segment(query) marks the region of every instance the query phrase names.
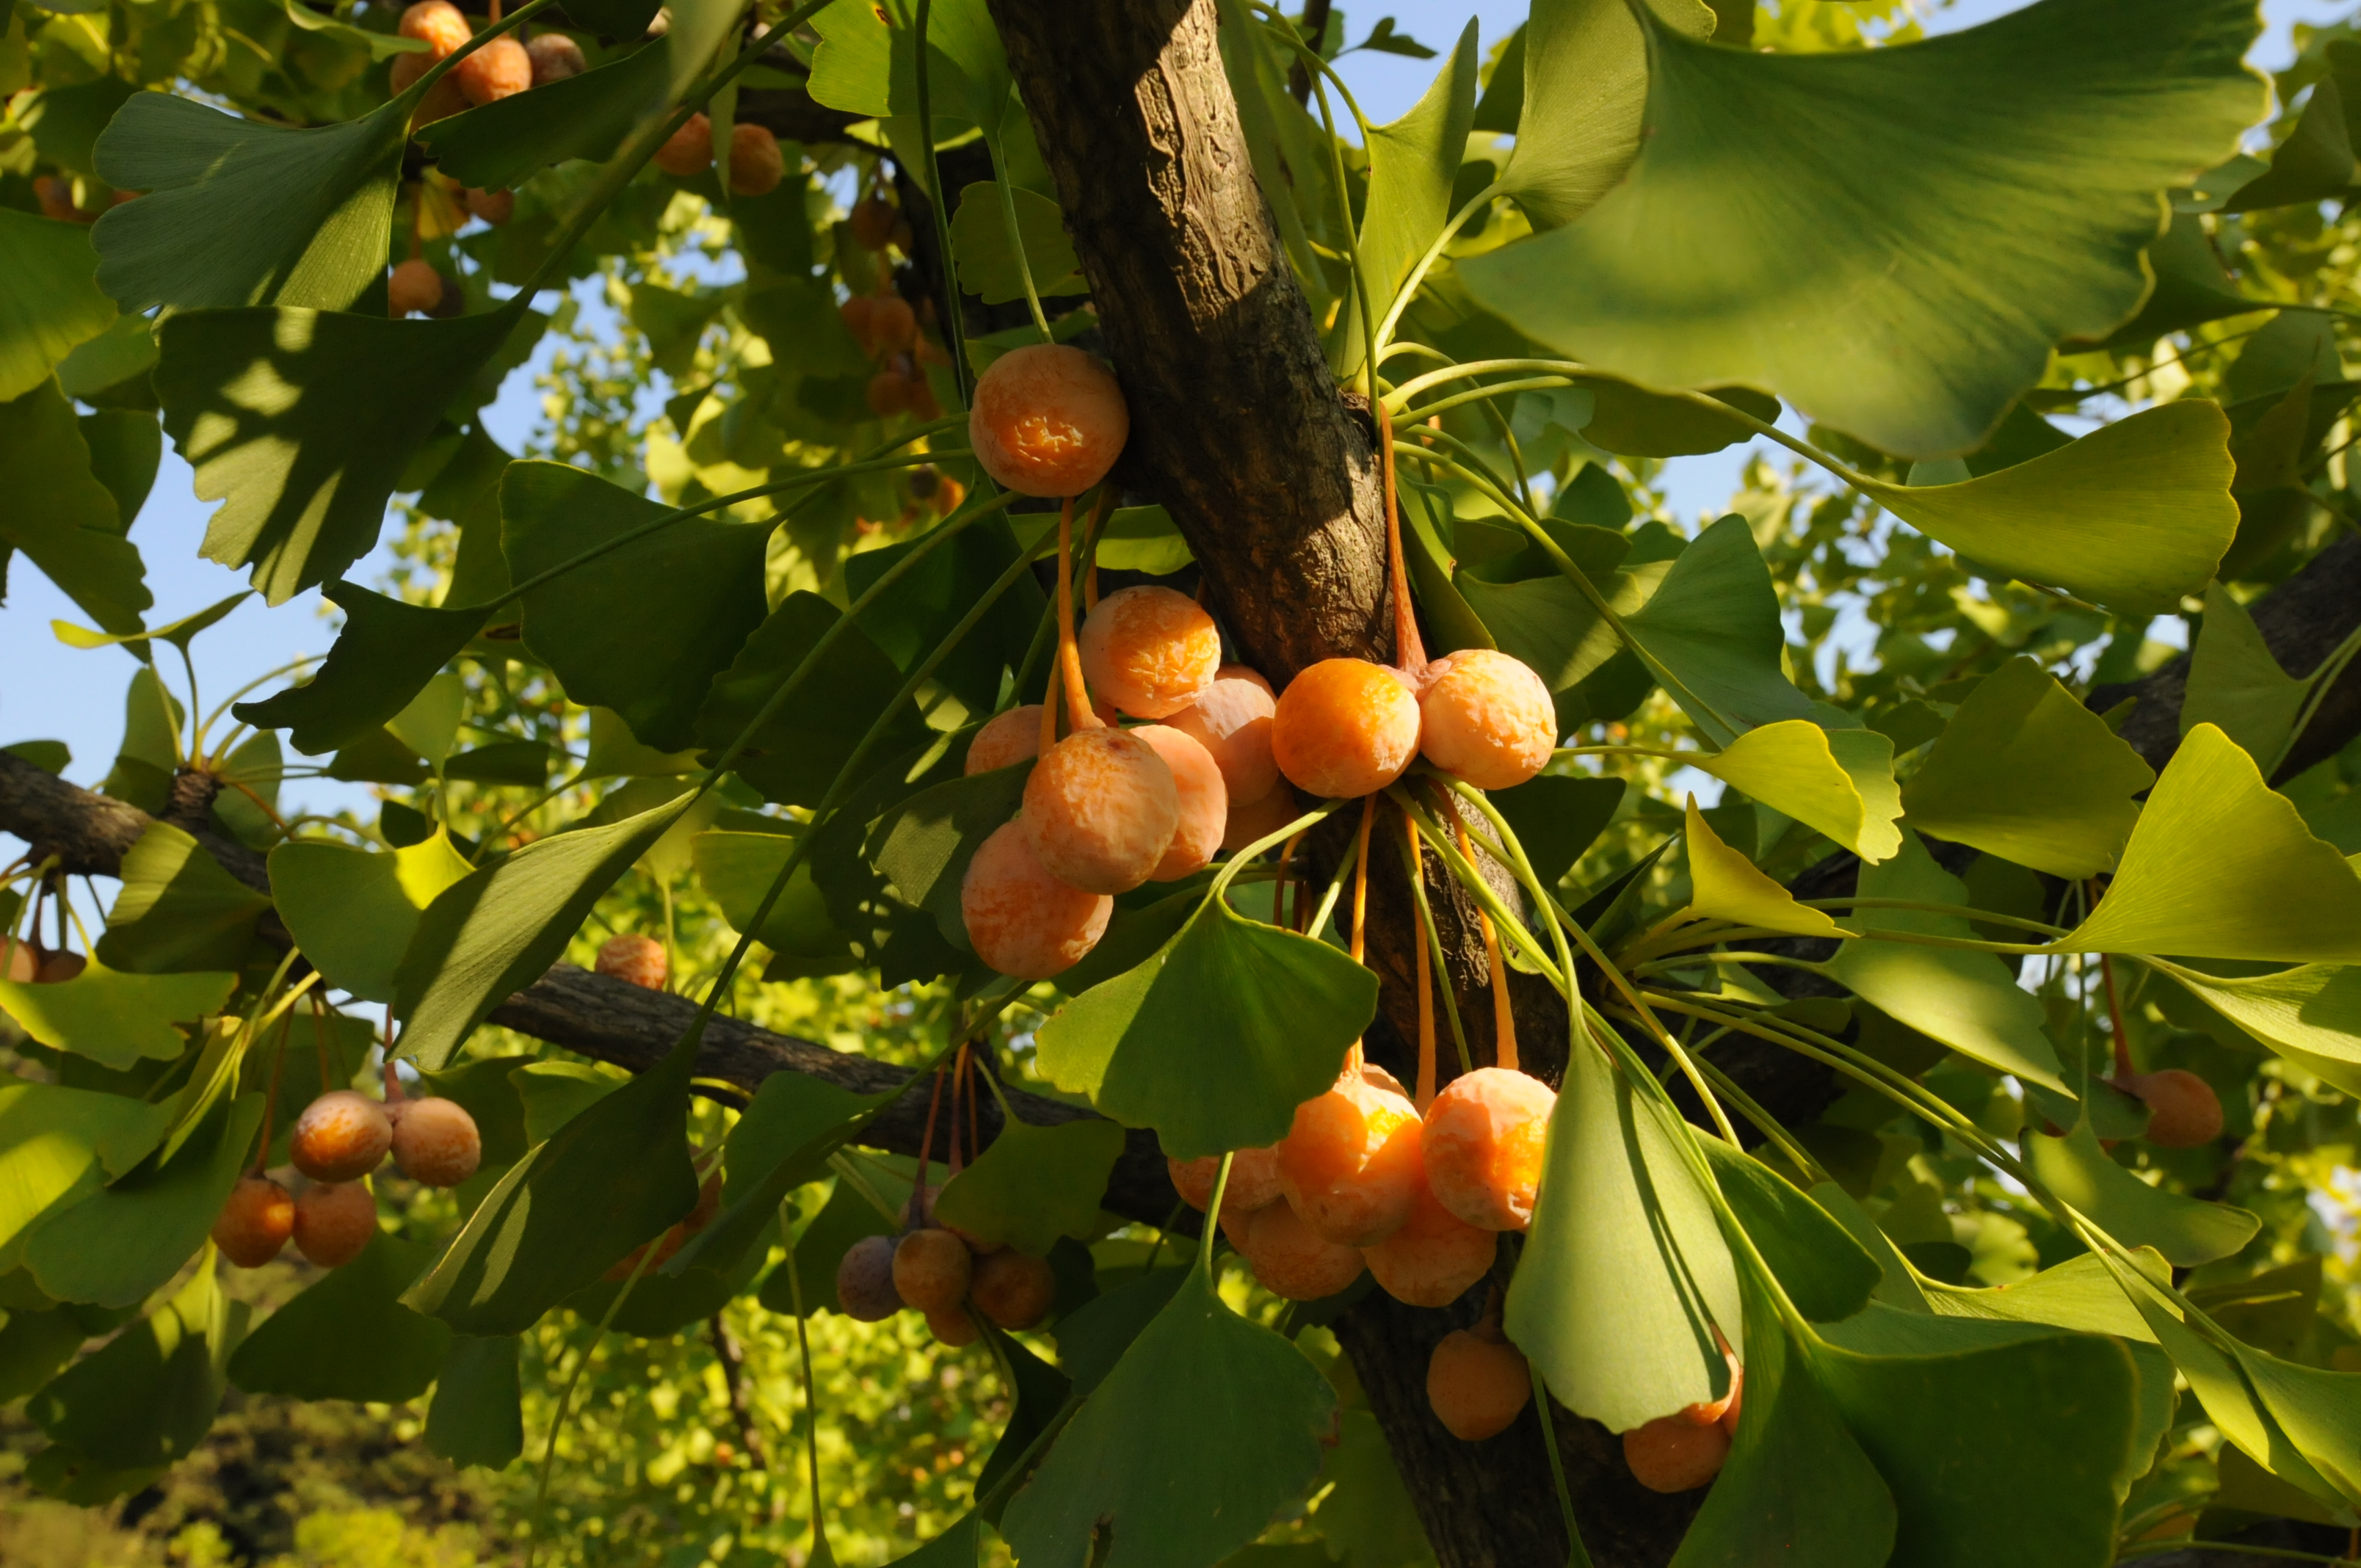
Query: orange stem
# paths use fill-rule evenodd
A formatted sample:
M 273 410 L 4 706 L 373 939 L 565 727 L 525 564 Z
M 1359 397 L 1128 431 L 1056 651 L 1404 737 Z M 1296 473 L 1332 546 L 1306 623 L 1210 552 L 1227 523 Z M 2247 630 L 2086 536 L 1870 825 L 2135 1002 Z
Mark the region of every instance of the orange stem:
M 922 1140 L 916 1181 L 909 1202 L 907 1223 L 915 1229 L 923 1212 L 932 1136 L 942 1091 L 944 1075 L 939 1068 L 934 1075 L 928 1115 Z
M 1095 609 L 1101 598 L 1097 565 L 1094 559 L 1088 568 L 1084 587 L 1084 605 L 1085 612 Z
M 1395 610 L 1397 666 L 1415 678 L 1428 663 L 1408 585 L 1397 489 L 1391 416 L 1380 399 L 1377 405 L 1389 546 L 1389 569 Z
M 261 1125 L 261 1135 L 254 1168 L 255 1174 L 260 1175 L 266 1168 L 270 1147 L 277 1101 L 279 1097 L 287 1046 L 291 1033 L 292 1017 L 291 1013 L 282 1023 L 280 1041 L 274 1060 Z
M 1067 497 L 1061 503 L 1060 524 L 1060 567 L 1058 589 L 1059 658 L 1065 683 L 1070 733 L 1104 727 L 1093 711 L 1082 672 L 1074 629 L 1071 546 L 1073 499 Z
M 2129 1049 L 2128 1036 L 2117 985 L 2110 958 L 2103 953 L 2099 959 L 2113 1033 L 2113 1049 L 2115 1075 L 2119 1080 L 2128 1080 L 2136 1074 Z
M 1425 920 L 1422 915 L 1417 917 L 1415 960 L 1419 1012 L 1419 1052 L 1414 1103 L 1422 1115 L 1433 1102 L 1436 1091 L 1437 1053 L 1430 954 Z M 1404 824 L 1410 852 L 1411 875 L 1422 875 L 1421 839 L 1416 822 L 1405 812 Z
M 1350 956 L 1357 963 L 1363 960 L 1364 953 L 1369 843 L 1377 797 L 1373 795 L 1365 798 L 1364 810 L 1358 828 L 1351 932 L 1349 946 Z M 1359 1077 L 1364 1059 L 1363 1042 L 1357 1038 L 1346 1056 L 1344 1077 Z
M 950 1142 L 948 1167 L 950 1177 L 956 1177 L 961 1168 L 961 1125 L 959 1113 L 962 1087 L 965 1082 L 968 1053 L 966 1044 L 961 1044 L 950 1076 L 951 1105 L 948 1132 Z
M 1499 937 L 1487 913 L 1478 905 L 1477 916 L 1487 948 L 1495 1004 L 1495 1066 L 1513 1071 L 1520 1067 L 1515 1028 Z M 1459 848 L 1472 866 L 1475 861 L 1465 821 L 1453 813 Z

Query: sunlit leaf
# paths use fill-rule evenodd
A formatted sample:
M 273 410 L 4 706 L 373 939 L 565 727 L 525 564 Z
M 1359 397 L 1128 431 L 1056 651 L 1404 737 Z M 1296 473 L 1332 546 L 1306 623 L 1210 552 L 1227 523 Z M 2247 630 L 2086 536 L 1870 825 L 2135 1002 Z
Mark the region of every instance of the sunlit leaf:
M 1653 594 L 1622 619 L 1638 652 L 1698 729 L 1717 746 L 1728 747 L 1750 728 L 1815 716 L 1816 706 L 1786 678 L 1780 663 L 1784 638 L 1777 596 L 1748 523 L 1734 513 L 1709 525 L 1675 558 Z
M 1368 287 L 1372 322 L 1382 322 L 1413 267 L 1443 231 L 1452 213 L 1454 186 L 1467 143 L 1476 103 L 1479 55 L 1477 22 L 1470 17 L 1451 53 L 1423 95 L 1400 118 L 1368 129 L 1367 193 L 1356 244 L 1361 269 Z M 1348 297 L 1337 320 L 1341 340 L 1340 368 L 1348 375 L 1357 370 L 1367 355 L 1357 287 Z
M 1729 1372 L 1714 1336 L 1716 1326 L 1743 1353 L 1738 1288 L 1730 1255 L 1707 1201 L 1653 1106 L 1588 1042 L 1575 1047 L 1551 1123 L 1542 1185 L 1527 1245 L 1508 1294 L 1504 1326 L 1509 1336 L 1542 1371 L 1553 1395 L 1577 1413 L 1620 1432 L 1726 1392 Z
M 2133 797 L 2155 782 L 2155 773 L 2136 752 L 2033 660 L 2020 657 L 2004 663 L 1971 691 L 1901 795 L 1912 827 L 2055 875 L 2081 879 L 2111 869 L 2139 813 Z
M 120 864 L 122 884 L 93 956 L 111 969 L 145 973 L 234 970 L 241 966 L 252 946 L 257 921 L 270 906 L 270 899 L 235 878 L 187 833 L 164 822 L 151 822 Z
M 2108 1157 L 2085 1121 L 2060 1138 L 2030 1130 L 2026 1138 L 2027 1162 L 2037 1177 L 2055 1194 L 2125 1245 L 2152 1247 L 2175 1266 L 2192 1266 L 2234 1254 L 2254 1236 L 2261 1222 L 2248 1211 L 2186 1197 L 2146 1182 Z
M 2016 985 L 2012 971 L 1994 955 L 1958 948 L 1865 939 L 1847 942 L 1829 964 L 1830 975 L 1891 1017 L 1983 1064 L 2061 1093 L 2071 1093 L 2063 1081 L 2055 1048 L 2044 1032 L 2041 1003 Z M 1857 890 L 1861 898 L 1967 905 L 1966 888 L 1933 861 L 1915 834 L 1905 834 L 1901 852 L 1892 861 L 1861 871 Z M 1848 917 L 1852 927 L 1868 932 L 1888 930 L 1958 939 L 1975 939 L 1966 917 L 1916 910 L 1862 909 Z
M 2250 978 L 2216 977 L 2180 969 L 2174 977 L 2202 1000 L 2260 1042 L 2352 1093 L 2361 1093 L 2361 969 L 2317 964 Z
M 472 870 L 450 843 L 447 830 L 439 827 L 428 839 L 390 853 L 376 853 L 329 841 L 289 842 L 270 851 L 269 866 L 273 893 L 281 918 L 307 959 L 334 985 L 363 1000 L 384 1002 L 393 997 L 395 968 L 426 907 L 443 891 Z
M 1900 847 L 1902 836 L 1894 822 L 1904 809 L 1893 775 L 1893 745 L 1886 736 L 1866 729 L 1828 729 L 1806 719 L 1786 719 L 1746 731 L 1714 754 L 1697 756 L 1694 764 L 1757 800 L 1823 833 L 1872 864 L 1890 859 Z
M 1514 130 L 1517 142 L 1502 181 L 1539 230 L 1556 227 L 1581 215 L 1622 178 L 1642 148 L 1643 114 L 1649 93 L 1648 39 L 1638 19 L 1621 0 L 1538 0 L 1521 34 L 1523 92 Z M 1659 19 L 1693 38 L 1708 38 L 1716 27 L 1715 13 L 1695 0 L 1650 0 Z
M 1066 1427 L 1004 1515 L 1002 1531 L 1019 1561 L 1047 1568 L 1082 1568 L 1093 1562 L 1093 1541 L 1111 1541 L 1095 1561 L 1104 1568 L 1160 1568 L 1169 1564 L 1217 1562 L 1257 1537 L 1281 1506 L 1301 1496 L 1320 1466 L 1320 1440 L 1332 1430 L 1336 1398 L 1323 1377 L 1288 1341 L 1231 1311 L 1204 1271 L 1193 1269 Z
M 28 1231 L 58 1202 L 130 1171 L 154 1146 L 170 1118 L 170 1109 L 116 1095 L 19 1080 L 0 1085 L 0 1262 L 12 1267 Z
M 1291 1126 L 1295 1106 L 1333 1084 L 1346 1050 L 1375 1014 L 1378 977 L 1331 945 L 1240 916 L 1220 899 L 1206 903 L 1173 939 L 1144 963 L 1079 995 L 1050 1018 L 1038 1033 L 1038 1067 L 1058 1087 L 1086 1094 L 1102 1113 L 1126 1125 L 1154 1127 L 1170 1155 L 1184 1158 L 1274 1143 Z M 1224 1085 L 1219 1096 L 1203 1092 L 1207 1081 Z
M 428 1264 L 433 1250 L 423 1245 L 379 1234 L 356 1260 L 330 1272 L 276 1310 L 238 1346 L 229 1360 L 229 1376 L 246 1392 L 302 1398 L 402 1402 L 423 1393 L 443 1365 L 452 1336 L 448 1328 L 401 1305 L 396 1299 Z
M 1571 356 L 1662 388 L 1734 382 L 1764 388 L 1882 450 L 1918 458 L 1959 455 L 1978 447 L 2064 336 L 2103 337 L 2137 308 L 2148 285 L 2137 256 L 2163 226 L 2159 192 L 2217 161 L 2263 110 L 2262 82 L 2241 63 L 2257 20 L 2247 0 L 2045 0 L 1976 27 L 1922 42 L 1826 53 L 1754 52 L 1700 43 L 1650 17 L 1645 143 L 1628 177 L 1576 223 L 1462 264 L 1478 302 Z M 1600 68 L 1551 70 L 1536 33 L 1528 36 L 1526 122 L 1560 82 L 1590 86 Z M 1622 92 L 1559 91 L 1637 137 L 1640 115 Z M 1641 69 L 1629 46 L 1590 59 Z
M 1099 1231 L 1100 1200 L 1125 1143 L 1124 1128 L 1112 1122 L 1089 1118 L 1037 1126 L 1011 1117 L 983 1153 L 946 1185 L 935 1210 L 942 1221 L 984 1241 L 1001 1243 L 1037 1257 L 1046 1255 L 1060 1234 L 1088 1240 Z
M 721 908 L 723 917 L 738 929 L 747 929 L 762 899 L 795 845 L 795 839 L 780 834 L 707 831 L 693 839 L 693 860 L 699 883 Z M 839 973 L 858 961 L 845 936 L 835 926 L 807 862 L 798 867 L 754 935 L 774 954 L 774 962 L 803 974 Z
M 143 613 L 152 602 L 138 550 L 125 537 L 116 501 L 92 471 L 90 452 L 70 404 L 53 381 L 44 380 L 0 407 L 0 471 L 11 476 L 9 504 L 0 510 L 0 552 L 11 547 L 20 552 L 90 617 L 112 633 L 137 632 Z
M 2056 946 L 2059 950 L 2169 954 L 2208 958 L 2339 963 L 2361 961 L 2361 878 L 2334 847 L 2312 836 L 2291 802 L 2269 789 L 2252 758 L 2213 724 L 2199 724 L 2188 733 L 2152 791 L 2103 897 L 2093 913 Z
M 218 1102 L 176 1155 L 159 1165 L 145 1166 L 45 1220 L 25 1245 L 24 1261 L 43 1291 L 60 1300 L 129 1307 L 167 1283 L 204 1243 L 227 1195 L 251 1154 L 263 1108 L 263 1095 L 250 1094 Z
M 93 961 L 77 976 L 62 982 L 33 984 L 0 980 L 0 1008 L 29 1036 L 46 1045 L 77 1054 L 115 1070 L 126 1069 L 142 1058 L 171 1059 L 186 1049 L 187 1039 L 173 1025 L 192 1022 L 224 1005 L 237 981 L 232 973 L 145 974 L 120 972 Z
M 171 1299 L 94 1354 L 70 1368 L 28 1402 L 26 1412 L 60 1445 L 81 1460 L 105 1469 L 124 1470 L 168 1464 L 194 1449 L 211 1425 L 224 1390 L 225 1359 L 244 1329 L 248 1306 L 225 1298 L 213 1268 L 199 1269 Z
M 2179 726 L 2184 735 L 2201 722 L 2213 724 L 2247 752 L 2266 773 L 2277 769 L 2312 689 L 2312 682 L 2289 674 L 2275 658 L 2246 609 L 2216 583 L 2206 585 L 2204 620 L 2192 651 Z
M 1686 840 L 1691 883 L 1690 909 L 1698 916 L 1807 937 L 1832 938 L 1849 934 L 1824 912 L 1799 905 L 1791 894 L 1720 839 L 1697 809 L 1692 795 L 1686 803 Z
M 91 247 L 89 231 L 79 225 L 35 215 L 13 209 L 0 209 L 0 275 L 11 280 L 7 292 L 0 297 L 0 401 L 12 400 L 38 387 L 76 346 L 100 334 L 115 318 L 115 308 L 93 280 L 98 259 Z

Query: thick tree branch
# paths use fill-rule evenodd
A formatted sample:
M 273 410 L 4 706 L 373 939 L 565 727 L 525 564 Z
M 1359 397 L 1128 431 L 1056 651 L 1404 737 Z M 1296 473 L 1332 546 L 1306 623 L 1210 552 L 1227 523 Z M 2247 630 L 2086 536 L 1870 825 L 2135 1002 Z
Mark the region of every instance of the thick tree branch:
M 489 1022 L 635 1072 L 653 1066 L 688 1028 L 697 1008 L 691 1001 L 562 964 L 494 1009 Z M 55 853 L 67 875 L 118 875 L 121 860 L 154 820 L 137 807 L 82 789 L 10 753 L 0 752 L 0 830 L 29 841 L 35 861 Z M 697 1056 L 697 1073 L 753 1091 L 771 1073 L 793 1070 L 862 1094 L 891 1090 L 907 1076 L 900 1068 L 719 1015 L 709 1021 Z M 1110 1211 L 1147 1223 L 1162 1223 L 1179 1201 L 1152 1134 L 1132 1130 L 1104 1202 Z M 906 1094 L 869 1126 L 863 1142 L 890 1152 L 916 1155 L 924 1134 L 925 1095 Z M 200 828 L 199 840 L 239 881 L 268 894 L 269 885 L 265 857 L 233 840 Z M 1010 1087 L 1007 1098 L 1024 1121 L 1043 1125 L 1090 1117 L 1096 1113 Z M 985 1139 L 996 1136 L 1002 1117 L 989 1097 L 978 1109 Z M 284 947 L 288 938 L 272 922 L 262 936 Z M 936 1158 L 947 1146 L 938 1137 Z

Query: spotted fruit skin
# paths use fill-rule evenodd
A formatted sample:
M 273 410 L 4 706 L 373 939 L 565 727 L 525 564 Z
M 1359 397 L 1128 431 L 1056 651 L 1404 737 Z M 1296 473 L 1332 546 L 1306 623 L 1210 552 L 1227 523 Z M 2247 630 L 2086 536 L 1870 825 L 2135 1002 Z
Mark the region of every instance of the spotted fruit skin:
M 1220 667 L 1220 635 L 1211 617 L 1189 597 L 1160 586 L 1137 586 L 1110 593 L 1090 610 L 1078 635 L 1078 653 L 1090 691 L 1134 718 L 1162 719 L 1195 704 L 1213 685 Z
M 1056 1302 L 1057 1279 L 1048 1263 L 1011 1248 L 1003 1248 L 975 1261 L 970 1292 L 974 1308 L 1000 1328 L 1014 1331 L 1034 1328 L 1046 1319 Z
M 1454 1302 L 1489 1274 L 1498 1254 L 1499 1234 L 1468 1224 L 1436 1201 L 1422 1175 L 1413 1188 L 1408 1216 L 1400 1227 L 1380 1243 L 1364 1249 L 1365 1260 L 1379 1286 L 1397 1299 L 1415 1307 L 1440 1308 Z
M 633 933 L 622 933 L 609 938 L 598 950 L 594 965 L 597 973 L 646 989 L 663 990 L 667 981 L 668 959 L 664 944 L 649 937 Z
M 892 1280 L 895 1242 L 887 1235 L 871 1235 L 855 1242 L 840 1259 L 836 1278 L 839 1302 L 846 1315 L 864 1322 L 883 1321 L 895 1314 L 906 1306 Z
M 1398 781 L 1417 755 L 1420 732 L 1420 705 L 1402 677 L 1389 668 L 1356 659 L 1330 659 L 1315 663 L 1299 674 L 1278 697 L 1273 716 L 1272 750 L 1279 770 L 1299 788 L 1322 798 L 1359 798 Z
M 1128 410 L 1113 373 L 1093 356 L 1066 345 L 1033 345 L 1002 355 L 977 378 L 970 421 L 971 444 L 981 466 L 1004 488 L 1032 497 L 1060 498 L 1078 496 L 1106 476 L 1128 438 Z
M 963 768 L 965 777 L 997 770 L 1038 756 L 1042 710 L 1040 704 L 1027 704 L 1007 710 L 986 722 L 971 740 Z
M 1279 1146 L 1281 1185 L 1288 1202 L 1315 1234 L 1336 1245 L 1357 1248 L 1379 1244 L 1406 1223 L 1422 1170 L 1420 1119 L 1410 1101 L 1356 1078 L 1343 1079 L 1328 1091 L 1299 1105 L 1289 1135 Z
M 1060 880 L 1093 894 L 1113 894 L 1128 891 L 1148 881 L 1170 846 L 1180 821 L 1179 784 L 1156 747 L 1128 731 L 1104 728 L 1073 732 L 1039 759 L 1027 780 L 1021 820 L 1027 825 L 1033 849 L 1047 871 Z
M 1281 1195 L 1277 1146 L 1235 1151 L 1223 1204 L 1225 1213 L 1235 1208 L 1244 1212 L 1260 1209 Z M 1168 1168 L 1177 1191 L 1190 1206 L 1202 1213 L 1211 1202 L 1221 1163 L 1220 1155 L 1183 1160 L 1168 1157 Z
M 381 1163 L 391 1146 L 392 1129 L 381 1105 L 364 1095 L 349 1090 L 330 1091 L 313 1100 L 299 1116 L 291 1135 L 291 1162 L 305 1176 L 321 1182 L 348 1182 L 367 1174 Z
M 996 972 L 1025 980 L 1049 979 L 1065 971 L 1089 953 L 1105 931 L 1113 909 L 1113 899 L 1072 886 L 1051 874 L 1039 860 L 1021 816 L 991 833 L 971 861 L 961 883 L 961 911 L 966 933 L 976 954 Z
M 930 1226 L 909 1232 L 896 1244 L 893 1266 L 894 1284 L 902 1299 L 931 1319 L 938 1313 L 956 1311 L 966 1297 L 972 1277 L 973 1261 L 965 1245 L 948 1230 Z
M 1287 1201 L 1274 1201 L 1255 1213 L 1240 1248 L 1259 1281 L 1277 1295 L 1290 1300 L 1315 1300 L 1337 1294 L 1351 1285 L 1364 1270 L 1365 1261 L 1358 1250 L 1325 1240 L 1305 1224 Z
M 1622 1435 L 1623 1455 L 1635 1479 L 1651 1490 L 1668 1495 L 1694 1490 L 1708 1484 L 1718 1475 L 1730 1453 L 1730 1436 L 1718 1421 L 1697 1424 L 1679 1413 L 1657 1419 Z
M 210 1234 L 225 1256 L 240 1268 L 258 1268 L 276 1258 L 294 1231 L 295 1200 L 280 1183 L 258 1174 L 248 1174 L 235 1184 Z
M 451 73 L 467 102 L 478 107 L 527 90 L 533 84 L 533 65 L 526 48 L 511 35 L 490 39 L 454 67 Z
M 1521 661 L 1493 650 L 1471 648 L 1434 660 L 1424 670 L 1419 700 L 1422 726 L 1421 749 L 1430 762 L 1480 789 L 1510 788 L 1535 776 L 1549 761 L 1556 742 L 1555 702 L 1539 675 Z
M 1555 1095 L 1536 1079 L 1515 1069 L 1487 1068 L 1455 1077 L 1429 1106 L 1422 1147 L 1426 1178 L 1441 1204 L 1466 1223 L 1489 1231 L 1525 1231 L 1530 1224 Z
M 360 1182 L 323 1181 L 311 1184 L 295 1199 L 291 1234 L 298 1249 L 312 1263 L 321 1267 L 337 1268 L 359 1256 L 377 1234 L 377 1210 L 373 1194 Z
M 1162 722 L 1191 735 L 1203 744 L 1222 772 L 1231 806 L 1262 801 L 1275 790 L 1280 775 L 1271 750 L 1271 727 L 1277 701 L 1268 680 L 1244 664 L 1219 665 L 1213 679 L 1192 704 L 1165 718 Z
M 1162 725 L 1142 725 L 1126 732 L 1150 745 L 1166 764 L 1173 778 L 1179 808 L 1175 831 L 1148 880 L 1167 883 L 1187 877 L 1209 864 L 1220 851 L 1228 818 L 1227 790 L 1221 772 L 1205 747 L 1185 732 Z
M 481 1159 L 481 1136 L 472 1115 L 457 1102 L 440 1096 L 401 1102 L 393 1119 L 391 1149 L 396 1164 L 404 1175 L 428 1187 L 454 1188 L 476 1173 Z
M 1525 1357 L 1506 1342 L 1466 1330 L 1455 1330 L 1443 1337 L 1432 1353 L 1427 1376 L 1427 1391 L 1431 1408 L 1446 1430 L 1462 1441 L 1477 1442 L 1495 1436 L 1511 1425 L 1532 1398 L 1532 1382 Z

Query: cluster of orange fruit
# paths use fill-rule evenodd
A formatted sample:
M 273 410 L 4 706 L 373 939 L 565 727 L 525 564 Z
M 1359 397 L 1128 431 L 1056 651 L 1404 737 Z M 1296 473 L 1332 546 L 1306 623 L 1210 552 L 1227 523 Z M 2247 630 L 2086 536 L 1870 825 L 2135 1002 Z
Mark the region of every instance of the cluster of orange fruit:
M 387 1099 L 381 1103 L 350 1089 L 319 1094 L 299 1115 L 290 1137 L 290 1162 L 308 1181 L 299 1195 L 257 1169 L 236 1183 L 212 1231 L 213 1241 L 234 1265 L 257 1268 L 275 1258 L 291 1237 L 307 1260 L 322 1267 L 338 1267 L 358 1256 L 377 1233 L 376 1198 L 364 1180 L 390 1153 L 402 1174 L 426 1187 L 453 1188 L 474 1174 L 481 1159 L 481 1138 L 470 1113 L 455 1102 L 440 1097 L 409 1097 L 390 1063 L 385 1075 Z
M 879 265 L 876 293 L 851 295 L 840 305 L 840 319 L 864 355 L 880 365 L 863 391 L 868 407 L 880 420 L 906 412 L 925 422 L 941 418 L 942 411 L 924 372 L 923 365 L 947 363 L 947 356 L 921 334 L 918 313 L 893 287 L 890 268 Z M 914 238 L 898 208 L 873 192 L 855 203 L 849 215 L 846 231 L 855 244 L 871 252 L 883 252 L 890 247 L 908 254 Z M 964 487 L 947 479 L 937 509 L 946 515 L 964 494 Z
M 988 1243 L 937 1222 L 931 1210 L 939 1189 L 929 1186 L 913 1193 L 908 1220 L 899 1236 L 871 1235 L 854 1243 L 840 1259 L 836 1277 L 839 1302 L 846 1314 L 861 1321 L 881 1321 L 906 1309 L 920 1311 L 936 1340 L 954 1348 L 972 1343 L 979 1334 L 976 1314 L 1006 1331 L 1038 1327 L 1054 1307 L 1058 1286 L 1049 1264 L 1009 1246 Z
M 758 124 L 733 123 L 728 150 L 727 183 L 731 193 L 749 197 L 767 194 L 782 181 L 785 170 L 785 156 L 773 132 Z M 653 159 L 659 170 L 678 178 L 691 178 L 714 166 L 711 123 L 707 114 L 695 112 L 658 149 Z

